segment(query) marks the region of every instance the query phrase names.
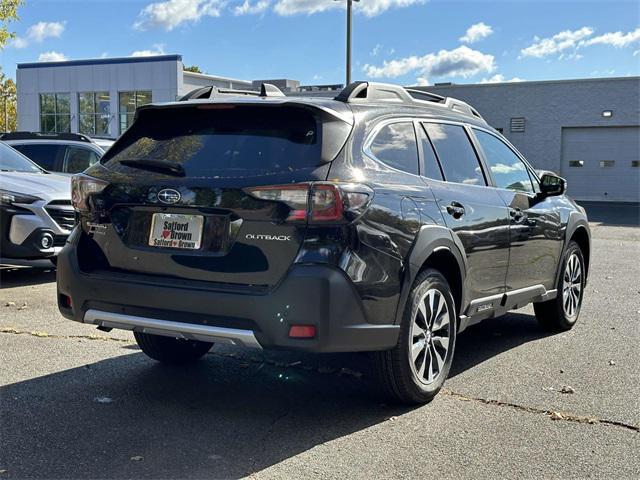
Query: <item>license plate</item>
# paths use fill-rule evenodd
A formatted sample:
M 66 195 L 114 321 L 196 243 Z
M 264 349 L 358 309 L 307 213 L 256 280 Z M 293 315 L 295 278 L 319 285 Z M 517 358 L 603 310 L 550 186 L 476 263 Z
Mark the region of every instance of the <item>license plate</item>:
M 154 213 L 152 219 L 151 230 L 149 238 L 149 246 L 182 249 L 199 249 L 201 245 L 201 240 L 203 228 L 204 220 L 203 216 L 196 215 Z

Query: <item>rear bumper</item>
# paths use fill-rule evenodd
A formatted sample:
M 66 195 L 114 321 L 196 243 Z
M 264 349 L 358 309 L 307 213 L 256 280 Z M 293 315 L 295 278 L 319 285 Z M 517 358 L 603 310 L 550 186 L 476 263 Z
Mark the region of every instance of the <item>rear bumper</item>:
M 171 336 L 265 348 L 277 348 L 321 352 L 342 352 L 384 350 L 395 346 L 400 328 L 394 325 L 375 325 L 367 323 L 360 299 L 351 281 L 341 270 L 325 265 L 294 265 L 280 284 L 268 292 L 235 291 L 177 281 L 174 285 L 169 285 L 166 278 L 154 283 L 153 278 L 110 273 L 83 273 L 78 266 L 75 243 L 71 242 L 59 254 L 57 268 L 58 305 L 65 318 L 81 322 Z M 312 325 L 316 327 L 316 336 L 312 339 L 297 339 L 288 337 L 291 325 Z M 68 309 L 61 299 L 63 295 L 71 297 L 72 307 Z

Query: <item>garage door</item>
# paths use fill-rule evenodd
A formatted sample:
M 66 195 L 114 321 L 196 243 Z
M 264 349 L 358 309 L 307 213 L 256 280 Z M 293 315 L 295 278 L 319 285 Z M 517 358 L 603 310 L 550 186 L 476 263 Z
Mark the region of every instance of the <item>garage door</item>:
M 588 128 L 562 128 L 562 155 L 561 174 L 567 181 L 569 195 L 578 200 L 640 202 L 640 127 L 590 127 Z

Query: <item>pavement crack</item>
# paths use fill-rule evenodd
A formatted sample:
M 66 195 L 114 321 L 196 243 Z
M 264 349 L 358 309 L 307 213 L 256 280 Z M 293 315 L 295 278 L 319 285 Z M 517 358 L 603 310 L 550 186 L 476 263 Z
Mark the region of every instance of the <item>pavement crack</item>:
M 33 331 L 21 330 L 11 327 L 0 327 L 0 334 L 27 335 L 40 338 L 61 339 L 72 339 L 70 340 L 80 339 L 98 341 L 110 341 L 122 343 L 133 343 L 132 340 L 109 337 L 98 335 L 63 335 L 49 334 L 48 332 L 40 331 Z
M 469 396 L 446 389 L 442 389 L 439 395 L 446 395 L 464 401 L 470 401 L 495 406 L 509 408 L 517 411 L 535 414 L 543 415 L 553 420 L 564 421 L 586 424 L 602 424 L 614 426 L 627 429 L 637 433 L 640 432 L 640 426 L 634 425 L 620 421 L 607 419 L 594 416 L 589 416 L 577 415 L 569 412 L 549 410 L 542 408 L 523 405 L 515 403 L 477 397 Z

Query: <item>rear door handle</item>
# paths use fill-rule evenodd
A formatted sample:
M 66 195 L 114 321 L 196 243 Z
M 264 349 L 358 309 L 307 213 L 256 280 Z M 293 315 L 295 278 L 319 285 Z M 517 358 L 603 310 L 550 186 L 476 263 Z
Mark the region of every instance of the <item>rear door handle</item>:
M 454 217 L 456 219 L 458 219 L 464 215 L 465 211 L 465 209 L 463 205 L 458 202 L 453 201 L 446 207 L 447 213 Z

